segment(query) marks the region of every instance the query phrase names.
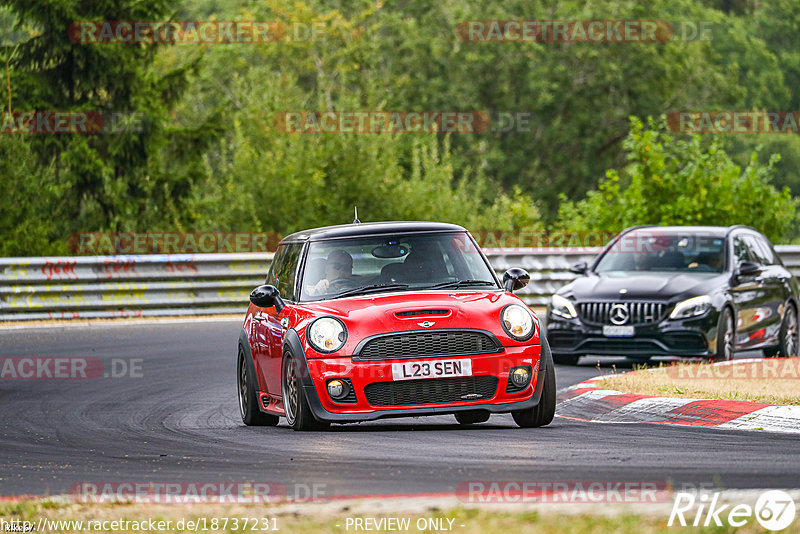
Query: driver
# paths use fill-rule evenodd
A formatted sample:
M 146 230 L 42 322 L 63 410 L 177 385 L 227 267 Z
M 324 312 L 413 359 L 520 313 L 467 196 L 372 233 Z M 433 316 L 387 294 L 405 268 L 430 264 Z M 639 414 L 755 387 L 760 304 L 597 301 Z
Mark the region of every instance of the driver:
M 325 277 L 309 289 L 309 293 L 314 296 L 323 294 L 327 292 L 332 282 L 352 277 L 353 260 L 351 255 L 342 249 L 336 249 L 329 254 L 326 261 L 325 270 Z

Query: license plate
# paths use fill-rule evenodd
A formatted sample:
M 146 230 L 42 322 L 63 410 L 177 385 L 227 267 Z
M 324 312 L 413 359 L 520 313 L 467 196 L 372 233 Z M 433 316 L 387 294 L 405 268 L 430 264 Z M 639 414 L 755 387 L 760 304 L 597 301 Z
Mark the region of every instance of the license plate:
M 607 337 L 632 337 L 634 334 L 634 326 L 626 325 L 628 326 L 616 326 L 608 325 L 603 327 L 603 335 Z
M 394 381 L 405 380 L 451 377 L 472 376 L 471 359 L 457 359 L 455 360 L 445 360 L 421 361 L 402 363 L 392 363 L 392 373 Z

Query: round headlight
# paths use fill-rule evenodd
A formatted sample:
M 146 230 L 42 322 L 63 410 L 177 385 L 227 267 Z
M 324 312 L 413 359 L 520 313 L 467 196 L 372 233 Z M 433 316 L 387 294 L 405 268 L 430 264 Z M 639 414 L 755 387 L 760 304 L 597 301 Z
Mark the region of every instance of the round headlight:
M 517 304 L 513 304 L 505 307 L 501 315 L 502 324 L 506 332 L 513 338 L 520 341 L 524 341 L 532 337 L 534 330 L 534 323 L 533 318 L 530 312 L 522 306 Z
M 530 373 L 528 369 L 523 367 L 518 367 L 512 371 L 511 376 L 511 380 L 513 385 L 520 388 L 527 386 L 528 382 L 530 378 Z
M 327 387 L 329 394 L 334 400 L 338 400 L 346 397 L 349 392 L 349 388 L 346 382 L 342 380 L 338 379 L 333 379 L 328 382 Z
M 307 330 L 307 338 L 312 347 L 316 350 L 323 353 L 329 353 L 337 351 L 344 345 L 347 335 L 345 325 L 340 321 L 332 317 L 321 317 L 310 324 Z

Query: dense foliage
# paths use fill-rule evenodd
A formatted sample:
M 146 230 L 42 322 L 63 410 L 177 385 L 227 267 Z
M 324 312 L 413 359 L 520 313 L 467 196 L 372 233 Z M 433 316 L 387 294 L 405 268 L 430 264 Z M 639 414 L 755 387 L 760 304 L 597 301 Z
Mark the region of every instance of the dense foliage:
M 589 192 L 586 198 L 578 202 L 564 201 L 560 207 L 560 221 L 566 231 L 577 232 L 587 229 L 600 229 L 617 232 L 627 227 L 643 223 L 666 225 L 725 225 L 744 224 L 757 227 L 772 239 L 779 239 L 789 231 L 797 208 L 797 202 L 786 187 L 781 193 L 769 184 L 778 156 L 773 156 L 767 165 L 759 165 L 757 153 L 753 153 L 746 168 L 737 166 L 716 142 L 704 148 L 697 134 L 688 139 L 676 139 L 666 132 L 666 124 L 650 122 L 651 129 L 644 130 L 641 121 L 633 117 L 631 132 L 623 144 L 628 163 L 620 171 L 609 170 L 597 189 Z
M 752 224 L 780 242 L 797 239 L 794 195 L 800 195 L 800 142 L 795 135 L 689 135 L 669 133 L 658 119 L 644 127 L 641 122 L 680 109 L 795 109 L 800 100 L 799 7 L 791 0 L 758 3 L 681 0 L 580 2 L 459 0 L 387 2 L 368 0 L 311 0 L 289 3 L 278 0 L 187 0 L 176 7 L 163 0 L 0 0 L 0 49 L 8 66 L 1 94 L 4 110 L 49 110 L 139 114 L 145 127 L 91 135 L 0 134 L 0 255 L 66 254 L 66 238 L 75 231 L 256 231 L 285 233 L 306 227 L 349 222 L 356 204 L 362 220 L 429 219 L 456 222 L 475 230 L 612 230 L 639 223 Z M 458 38 L 459 22 L 473 19 L 651 19 L 711 23 L 711 38 L 651 43 L 468 42 Z M 69 39 L 68 29 L 75 20 L 275 20 L 316 30 L 314 39 L 262 44 L 81 44 Z M 285 134 L 275 127 L 275 114 L 289 110 L 481 110 L 492 116 L 525 116 L 528 122 L 479 134 Z

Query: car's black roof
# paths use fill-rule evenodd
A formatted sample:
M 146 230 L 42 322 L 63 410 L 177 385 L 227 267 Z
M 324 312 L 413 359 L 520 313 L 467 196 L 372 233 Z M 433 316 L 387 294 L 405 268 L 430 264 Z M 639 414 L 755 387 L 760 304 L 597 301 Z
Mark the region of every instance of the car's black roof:
M 735 225 L 726 227 L 722 226 L 639 226 L 626 229 L 623 234 L 633 231 L 641 230 L 656 229 L 660 232 L 669 233 L 696 233 L 723 238 L 734 230 L 739 229 L 748 230 L 758 232 L 751 227 L 740 225 Z
M 292 242 L 318 241 L 322 240 L 373 235 L 420 233 L 435 232 L 461 232 L 465 231 L 464 227 L 448 223 L 413 221 L 386 221 L 382 222 L 361 223 L 330 226 L 299 231 L 284 237 L 281 243 Z

